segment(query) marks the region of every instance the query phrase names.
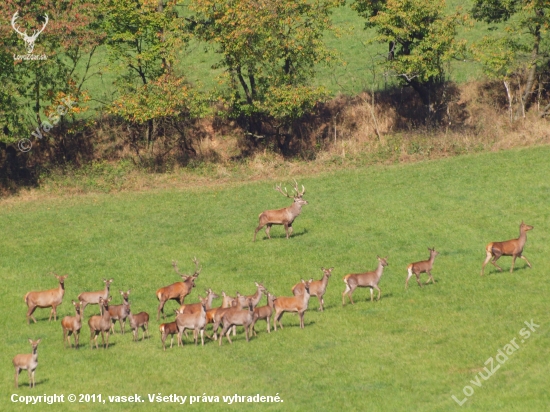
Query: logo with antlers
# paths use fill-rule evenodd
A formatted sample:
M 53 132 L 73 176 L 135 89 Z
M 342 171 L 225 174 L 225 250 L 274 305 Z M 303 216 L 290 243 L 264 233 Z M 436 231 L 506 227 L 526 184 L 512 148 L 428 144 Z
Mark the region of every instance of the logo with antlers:
M 17 12 L 12 16 L 11 24 L 16 33 L 22 36 L 22 38 L 26 44 L 27 53 L 32 54 L 36 40 L 39 35 L 45 28 L 48 23 L 49 19 L 47 14 L 45 14 L 45 22 L 43 23 L 43 27 L 39 30 L 33 30 L 33 34 L 31 36 L 27 35 L 26 31 L 21 32 L 16 25 L 16 21 L 19 17 L 18 12 Z

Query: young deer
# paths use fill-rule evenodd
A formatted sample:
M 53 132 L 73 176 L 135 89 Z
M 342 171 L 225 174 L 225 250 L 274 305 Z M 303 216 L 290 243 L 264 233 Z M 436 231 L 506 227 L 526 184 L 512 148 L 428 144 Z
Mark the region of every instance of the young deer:
M 148 313 L 143 312 L 133 315 L 128 304 L 128 309 L 127 316 L 129 320 L 131 328 L 133 332 L 133 338 L 136 342 L 139 340 L 138 337 L 139 328 L 141 327 L 143 331 L 143 335 L 142 340 L 146 339 L 145 338 L 146 332 L 149 339 L 148 327 L 149 317 Z
M 12 361 L 15 369 L 15 388 L 18 388 L 18 378 L 21 370 L 27 370 L 29 378 L 29 387 L 31 388 L 35 387 L 35 371 L 38 365 L 37 353 L 37 349 L 38 345 L 41 341 L 41 338 L 35 341 L 28 339 L 29 342 L 32 346 L 32 354 L 19 354 L 14 357 Z
M 78 295 L 78 299 L 82 304 L 82 313 L 84 316 L 84 311 L 86 306 L 90 304 L 98 304 L 101 297 L 104 301 L 108 298 L 110 290 L 110 285 L 113 281 L 112 277 L 111 279 L 107 280 L 108 279 L 103 279 L 105 286 L 104 290 L 92 292 L 83 292 Z
M 305 281 L 302 279 L 301 281 L 304 286 L 304 294 L 291 297 L 279 297 L 274 300 L 274 306 L 275 314 L 273 322 L 275 331 L 277 331 L 277 321 L 281 328 L 284 329 L 280 320 L 284 312 L 298 312 L 300 319 L 300 328 L 304 329 L 304 313 L 307 309 L 310 296 L 310 284 L 313 280 Z
M 213 323 L 215 322 L 216 314 L 218 310 L 228 308 L 232 306 L 232 302 L 234 299 L 223 291 L 222 292 L 222 303 L 220 307 L 218 307 L 212 308 L 207 310 L 206 315 L 206 323 L 208 324 Z M 215 340 L 217 339 L 210 336 L 207 333 L 207 337 L 211 339 Z M 235 333 L 236 335 L 236 330 Z
M 232 344 L 230 337 L 230 328 L 233 326 L 244 326 L 246 335 L 247 342 L 249 342 L 250 326 L 253 322 L 254 318 L 254 308 L 252 299 L 248 298 L 246 302 L 246 309 L 240 309 L 236 307 L 232 307 L 226 311 L 222 318 L 223 328 L 219 338 L 219 346 L 222 345 L 223 336 L 226 335 L 228 342 Z
M 129 302 L 128 298 L 131 290 L 130 288 L 127 292 L 119 291 L 123 299 L 123 303 L 119 305 L 109 305 L 109 313 L 112 321 L 111 328 L 111 332 L 115 335 L 115 325 L 117 320 L 119 321 L 121 329 L 121 334 L 124 334 L 125 328 L 126 318 L 128 317 L 129 309 Z
M 161 311 L 165 319 L 165 314 L 163 309 L 165 304 L 168 300 L 174 300 L 178 301 L 180 305 L 183 305 L 184 299 L 195 285 L 194 282 L 203 268 L 199 269 L 199 261 L 194 257 L 193 262 L 195 263 L 196 269 L 192 276 L 185 275 L 180 273 L 177 265 L 177 261 L 172 262 L 173 267 L 177 274 L 180 275 L 183 280 L 182 282 L 177 282 L 165 287 L 161 288 L 156 291 L 156 295 L 159 302 L 157 313 L 157 321 L 160 317 Z
M 243 308 L 246 307 L 248 299 L 251 299 L 254 307 L 256 307 L 261 299 L 262 295 L 262 293 L 266 291 L 265 287 L 260 283 L 255 282 L 255 285 L 257 288 L 256 292 L 252 295 L 244 296 L 240 296 L 239 299 L 239 303 Z
M 198 343 L 198 335 L 200 331 L 202 347 L 204 344 L 204 329 L 206 325 L 206 309 L 207 299 L 199 296 L 201 307 L 199 312 L 191 313 L 184 313 L 180 310 L 176 311 L 177 313 L 176 318 L 176 322 L 179 330 L 178 337 L 178 347 L 180 344 L 183 346 L 182 338 L 182 334 L 185 329 L 194 329 L 194 337 L 195 345 L 199 344 Z
M 351 274 L 345 275 L 343 279 L 346 285 L 346 288 L 342 294 L 342 304 L 345 305 L 345 296 L 347 294 L 351 303 L 354 304 L 352 297 L 354 290 L 358 287 L 370 287 L 371 303 L 373 300 L 373 289 L 378 290 L 378 296 L 377 300 L 380 300 L 381 292 L 378 284 L 382 275 L 384 267 L 388 266 L 387 259 L 389 257 L 381 258 L 377 256 L 379 263 L 377 269 L 374 271 L 357 274 Z
M 168 323 L 164 323 L 159 326 L 159 328 L 161 335 L 161 339 L 163 346 L 164 351 L 166 350 L 165 343 L 165 341 L 168 335 L 172 336 L 171 337 L 171 341 L 170 348 L 172 348 L 173 344 L 173 339 L 174 335 L 178 335 L 178 328 L 177 323 L 176 321 Z
M 98 303 L 100 308 L 100 315 L 95 315 L 90 318 L 88 322 L 90 329 L 91 334 L 90 341 L 90 349 L 93 349 L 92 340 L 95 341 L 96 349 L 98 349 L 98 345 L 97 340 L 98 334 L 101 333 L 102 339 L 102 344 L 107 350 L 110 331 L 111 323 L 109 312 L 109 303 L 112 298 L 104 299 L 101 296 Z M 106 335 L 106 341 L 105 338 L 105 333 Z
M 274 308 L 274 301 L 276 297 L 270 293 L 266 291 L 267 301 L 267 305 L 259 307 L 255 307 L 254 311 L 253 320 L 251 327 L 255 337 L 257 334 L 254 327 L 256 322 L 261 319 L 265 319 L 267 327 L 267 332 L 270 333 L 270 326 L 271 318 Z
M 334 268 L 325 269 L 323 266 L 321 269 L 323 272 L 323 277 L 319 280 L 311 282 L 310 287 L 310 296 L 317 296 L 320 306 L 318 310 L 323 312 L 324 308 L 324 301 L 323 297 L 326 292 L 326 290 L 331 273 Z M 292 288 L 292 292 L 294 296 L 304 294 L 304 287 L 302 283 L 298 283 Z
M 75 308 L 76 316 L 66 316 L 62 319 L 61 324 L 63 331 L 63 338 L 64 348 L 66 348 L 66 341 L 68 341 L 70 347 L 72 348 L 72 345 L 70 341 L 70 335 L 73 334 L 75 342 L 75 348 L 78 349 L 79 347 L 79 338 L 80 330 L 82 326 L 82 303 L 79 301 L 77 304 L 73 299 L 72 303 Z
M 428 284 L 431 278 L 432 284 L 435 283 L 431 273 L 435 258 L 439 253 L 433 247 L 432 249 L 428 248 L 430 255 L 429 259 L 427 260 L 416 262 L 409 264 L 407 268 L 408 272 L 408 276 L 406 280 L 406 284 L 405 289 L 409 288 L 408 287 L 408 282 L 414 273 L 416 279 L 419 286 L 422 287 L 422 284 L 420 280 L 420 273 L 426 273 L 430 276 L 426 284 Z
M 56 313 L 56 309 L 62 302 L 65 290 L 64 285 L 64 281 L 68 275 L 60 276 L 54 273 L 59 282 L 59 288 L 42 291 L 36 291 L 25 293 L 24 300 L 28 307 L 28 310 L 26 315 L 28 324 L 30 324 L 30 318 L 32 318 L 35 323 L 37 322 L 33 314 L 36 308 L 45 308 L 52 307 L 49 319 L 50 322 L 53 314 L 54 318 L 54 321 L 57 321 Z
M 305 189 L 303 185 L 301 193 L 298 189 L 298 184 L 295 179 L 294 189 L 295 193 L 293 196 L 289 195 L 285 187 L 284 193 L 279 184 L 274 189 L 287 197 L 293 199 L 294 203 L 290 206 L 285 208 L 274 210 L 266 210 L 259 215 L 259 224 L 254 233 L 254 243 L 255 241 L 257 232 L 265 226 L 267 225 L 265 231 L 268 238 L 271 239 L 269 233 L 272 225 L 284 225 L 287 240 L 293 231 L 292 225 L 295 219 L 301 212 L 302 206 L 308 204 L 308 202 L 302 198 L 305 193 Z
M 514 239 L 502 242 L 491 242 L 486 247 L 486 258 L 482 266 L 481 275 L 483 277 L 485 266 L 492 257 L 491 263 L 500 271 L 503 269 L 497 265 L 496 262 L 501 256 L 512 256 L 513 258 L 510 272 L 512 274 L 516 258 L 519 257 L 524 260 L 525 260 L 530 269 L 532 266 L 526 257 L 522 255 L 525 244 L 527 239 L 526 232 L 533 229 L 534 227 L 526 224 L 522 221 L 520 225 L 520 235 L 518 239 Z
M 222 319 L 225 314 L 229 309 L 234 308 L 242 309 L 243 307 L 240 302 L 241 302 L 241 296 L 239 292 L 236 292 L 236 296 L 235 299 L 231 300 L 231 306 L 224 308 L 217 308 L 213 315 L 213 340 L 217 340 L 217 332 L 222 321 Z M 233 336 L 237 335 L 236 334 L 236 327 L 233 328 Z

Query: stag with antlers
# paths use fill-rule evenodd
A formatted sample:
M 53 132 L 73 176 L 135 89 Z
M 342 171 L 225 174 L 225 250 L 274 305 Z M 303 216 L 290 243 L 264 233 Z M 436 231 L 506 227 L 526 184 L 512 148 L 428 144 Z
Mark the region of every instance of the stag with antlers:
M 284 192 L 279 184 L 274 189 L 287 197 L 293 199 L 293 204 L 288 207 L 276 210 L 266 210 L 259 215 L 259 224 L 254 233 L 254 242 L 256 239 L 256 233 L 266 225 L 265 233 L 270 240 L 270 235 L 269 233 L 272 225 L 284 225 L 287 240 L 293 231 L 292 225 L 296 217 L 301 213 L 301 209 L 303 205 L 307 205 L 309 203 L 302 198 L 305 193 L 305 189 L 303 185 L 301 191 L 298 190 L 298 183 L 294 179 L 295 183 L 294 188 L 295 194 L 291 196 L 288 193 L 285 186 Z

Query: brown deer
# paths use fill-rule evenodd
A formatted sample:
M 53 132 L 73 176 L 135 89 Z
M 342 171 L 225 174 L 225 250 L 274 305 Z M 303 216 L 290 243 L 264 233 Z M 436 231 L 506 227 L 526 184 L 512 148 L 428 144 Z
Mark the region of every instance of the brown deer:
M 378 296 L 377 300 L 380 300 L 381 292 L 378 284 L 382 275 L 384 267 L 388 266 L 387 259 L 389 257 L 381 258 L 377 256 L 379 263 L 377 269 L 374 271 L 363 273 L 345 275 L 343 279 L 346 285 L 346 288 L 342 294 L 342 304 L 345 305 L 345 296 L 347 294 L 351 303 L 354 304 L 352 297 L 354 290 L 358 287 L 370 287 L 371 303 L 373 300 L 373 289 L 378 290 Z
M 206 317 L 206 322 L 207 324 L 214 323 L 216 314 L 219 309 L 223 309 L 228 308 L 232 306 L 232 302 L 234 299 L 223 291 L 222 292 L 222 303 L 220 307 L 210 308 L 212 309 L 207 310 Z M 217 339 L 210 336 L 207 333 L 207 337 L 211 339 L 215 340 Z M 236 330 L 235 333 L 236 335 Z
M 259 215 L 259 224 L 254 233 L 254 243 L 255 241 L 257 232 L 265 226 L 267 225 L 265 231 L 268 239 L 271 239 L 269 233 L 272 225 L 284 225 L 287 240 L 293 231 L 292 225 L 295 219 L 301 212 L 302 205 L 308 205 L 308 202 L 302 198 L 305 193 L 305 189 L 303 185 L 301 193 L 298 189 L 298 184 L 295 179 L 294 189 L 295 193 L 293 196 L 289 195 L 285 186 L 284 193 L 279 184 L 274 188 L 276 190 L 285 196 L 294 200 L 293 204 L 290 206 L 285 208 L 274 210 L 266 210 Z
M 243 308 L 246 307 L 248 299 L 251 299 L 254 307 L 256 307 L 261 299 L 262 295 L 262 293 L 266 291 L 265 287 L 260 283 L 255 282 L 255 285 L 257 288 L 256 292 L 252 295 L 244 296 L 240 296 L 239 299 L 239 303 Z
M 231 306 L 224 308 L 217 308 L 213 315 L 213 340 L 217 340 L 217 332 L 221 323 L 222 323 L 222 319 L 225 314 L 229 309 L 234 308 L 242 309 L 241 300 L 241 296 L 239 292 L 236 292 L 236 296 L 235 299 L 231 300 Z M 236 336 L 236 326 L 233 329 L 233 335 Z
M 254 310 L 253 321 L 251 325 L 252 332 L 254 333 L 254 336 L 258 336 L 255 330 L 255 324 L 258 320 L 265 319 L 267 327 L 267 332 L 270 333 L 270 326 L 271 318 L 274 308 L 274 301 L 276 297 L 270 293 L 266 291 L 267 301 L 267 305 L 259 307 L 255 307 Z
M 503 269 L 497 265 L 496 262 L 501 256 L 512 256 L 513 258 L 510 272 L 512 274 L 516 258 L 519 257 L 525 261 L 530 268 L 533 268 L 528 260 L 522 253 L 527 239 L 526 232 L 533 229 L 534 227 L 526 224 L 522 221 L 520 225 L 520 234 L 518 239 L 514 239 L 501 242 L 491 242 L 486 247 L 486 258 L 482 266 L 481 272 L 481 276 L 483 276 L 485 266 L 492 257 L 491 263 L 500 271 Z
M 183 345 L 182 338 L 182 334 L 185 329 L 194 329 L 195 346 L 198 344 L 198 335 L 200 331 L 202 346 L 204 346 L 204 329 L 206 325 L 206 311 L 207 299 L 199 296 L 200 304 L 200 311 L 193 313 L 186 313 L 182 310 L 177 310 L 176 321 L 179 330 L 178 337 L 178 346 Z
M 14 357 L 12 361 L 15 369 L 15 388 L 18 388 L 18 378 L 21 370 L 27 370 L 29 378 L 29 387 L 31 388 L 35 387 L 35 371 L 38 365 L 37 353 L 37 349 L 38 345 L 41 341 L 41 338 L 35 341 L 28 339 L 29 342 L 32 346 L 32 354 L 19 354 Z
M 254 308 L 252 299 L 248 298 L 246 301 L 246 309 L 240 309 L 236 306 L 231 308 L 226 311 L 222 318 L 223 328 L 219 338 L 219 346 L 223 345 L 222 344 L 224 334 L 231 345 L 232 343 L 230 336 L 229 338 L 231 326 L 241 326 L 245 327 L 246 339 L 249 343 L 250 327 L 254 319 Z
M 128 317 L 129 309 L 129 302 L 128 298 L 131 290 L 130 288 L 127 292 L 119 291 L 123 299 L 123 303 L 119 305 L 109 305 L 109 313 L 112 321 L 111 328 L 111 332 L 115 335 L 115 325 L 117 320 L 119 321 L 121 329 L 121 334 L 124 334 L 125 328 L 126 318 Z
M 174 300 L 178 301 L 180 305 L 183 305 L 185 297 L 189 294 L 192 288 L 195 287 L 195 280 L 201 272 L 202 268 L 199 269 L 199 262 L 195 257 L 193 261 L 196 267 L 195 271 L 193 275 L 185 275 L 180 273 L 177 265 L 177 261 L 173 261 L 172 265 L 177 274 L 180 275 L 183 280 L 182 282 L 177 282 L 165 287 L 160 288 L 156 292 L 157 299 L 159 300 L 159 304 L 157 312 L 157 320 L 160 319 L 160 313 L 162 312 L 164 318 L 166 317 L 163 309 L 165 304 L 169 300 Z
M 324 299 L 323 297 L 326 292 L 326 290 L 331 273 L 334 268 L 325 269 L 323 266 L 321 269 L 323 272 L 323 277 L 319 280 L 311 282 L 310 287 L 310 296 L 317 296 L 320 306 L 318 310 L 323 312 L 324 308 Z M 299 295 L 304 293 L 304 287 L 301 282 L 292 287 L 292 292 L 294 296 Z
M 422 284 L 420 280 L 420 273 L 426 273 L 430 276 L 426 283 L 427 285 L 431 279 L 433 285 L 435 283 L 431 273 L 435 258 L 439 254 L 434 247 L 432 249 L 428 248 L 430 255 L 429 259 L 427 260 L 416 262 L 409 264 L 407 268 L 408 274 L 406 281 L 405 289 L 409 288 L 408 287 L 408 282 L 414 273 L 416 279 L 419 286 L 422 287 Z
M 105 284 L 105 288 L 101 291 L 89 292 L 83 292 L 78 295 L 78 299 L 82 304 L 82 313 L 84 316 L 84 311 L 86 306 L 90 304 L 99 304 L 99 300 L 101 297 L 104 301 L 108 298 L 110 291 L 110 285 L 113 281 L 112 277 L 111 279 L 107 280 L 108 279 L 102 279 Z
M 178 335 L 179 330 L 178 329 L 177 322 L 175 321 L 173 322 L 160 324 L 159 328 L 161 335 L 161 339 L 163 346 L 164 352 L 166 349 L 165 344 L 165 340 L 169 334 L 171 338 L 170 348 L 172 348 L 173 344 L 173 339 L 174 335 Z
M 130 326 L 133 332 L 133 340 L 137 342 L 139 339 L 138 335 L 140 326 L 143 331 L 143 335 L 142 340 L 146 339 L 145 338 L 145 333 L 149 339 L 149 335 L 148 330 L 149 316 L 147 312 L 141 312 L 134 315 L 131 311 L 128 304 L 128 309 L 127 316 L 130 323 Z
M 49 319 L 50 322 L 53 314 L 54 318 L 54 321 L 57 321 L 56 313 L 56 309 L 62 302 L 65 290 L 64 285 L 64 281 L 68 275 L 60 276 L 54 273 L 59 282 L 59 288 L 42 291 L 36 291 L 25 293 L 24 300 L 28 307 L 28 310 L 26 315 L 28 324 L 30 324 L 30 318 L 32 318 L 35 323 L 37 322 L 33 314 L 36 308 L 45 308 L 52 307 Z
M 200 311 L 202 305 L 201 301 L 196 303 L 180 305 L 179 311 L 183 313 L 195 313 Z M 220 297 L 213 292 L 211 288 L 210 288 L 205 291 L 206 293 L 206 311 L 210 310 L 212 307 L 212 303 L 213 299 Z
M 91 317 L 88 322 L 90 329 L 91 334 L 90 341 L 90 349 L 93 349 L 92 340 L 95 341 L 96 349 L 98 349 L 98 345 L 97 340 L 98 334 L 101 333 L 102 339 L 102 344 L 106 350 L 108 347 L 108 343 L 111 325 L 111 322 L 109 312 L 109 303 L 112 298 L 104 299 L 101 296 L 98 303 L 100 308 L 100 315 L 95 315 Z M 106 333 L 106 339 L 104 338 Z
M 298 312 L 300 319 L 300 328 L 304 329 L 304 313 L 307 309 L 310 296 L 310 290 L 309 288 L 310 284 L 313 280 L 306 281 L 302 279 L 301 281 L 304 286 L 304 294 L 290 297 L 279 297 L 274 300 L 274 305 L 275 315 L 273 321 L 275 331 L 277 331 L 277 321 L 281 328 L 283 330 L 281 319 L 284 312 Z
M 70 347 L 72 348 L 72 345 L 70 341 L 70 335 L 73 334 L 75 342 L 75 348 L 78 349 L 79 347 L 79 338 L 80 330 L 82 326 L 82 303 L 79 301 L 78 303 L 73 300 L 72 303 L 75 308 L 76 314 L 75 316 L 66 316 L 62 319 L 61 324 L 63 331 L 63 338 L 64 348 L 66 348 L 66 341 L 68 341 Z

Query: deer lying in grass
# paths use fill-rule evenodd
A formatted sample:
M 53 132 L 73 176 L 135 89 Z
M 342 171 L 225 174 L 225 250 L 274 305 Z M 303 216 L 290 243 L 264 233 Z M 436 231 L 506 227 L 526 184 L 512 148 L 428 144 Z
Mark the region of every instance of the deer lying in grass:
M 431 279 L 433 285 L 435 283 L 431 273 L 435 258 L 439 253 L 433 247 L 432 249 L 428 248 L 430 255 L 429 259 L 427 260 L 416 262 L 409 264 L 407 268 L 408 272 L 408 276 L 406 282 L 405 289 L 409 288 L 408 287 L 408 282 L 414 273 L 416 279 L 419 286 L 422 287 L 422 284 L 420 280 L 420 273 L 426 273 L 430 276 L 426 283 L 427 285 Z
M 491 265 L 492 263 L 500 272 L 503 269 L 497 265 L 496 262 L 501 256 L 512 256 L 513 258 L 510 272 L 512 274 L 516 258 L 519 257 L 524 260 L 525 260 L 530 269 L 532 267 L 529 261 L 522 253 L 527 239 L 526 232 L 533 229 L 534 227 L 526 224 L 522 221 L 520 225 L 520 234 L 518 239 L 514 239 L 502 242 L 491 242 L 486 247 L 486 258 L 482 266 L 481 272 L 481 276 L 483 276 L 485 266 L 492 257 Z
M 274 301 L 276 297 L 270 293 L 266 291 L 267 301 L 267 305 L 259 307 L 255 307 L 254 310 L 253 321 L 251 327 L 251 329 L 255 336 L 257 336 L 255 329 L 255 324 L 258 320 L 265 319 L 267 327 L 267 332 L 270 333 L 270 326 L 271 318 L 274 308 Z
M 149 339 L 148 329 L 149 317 L 148 313 L 144 312 L 141 312 L 134 315 L 131 311 L 128 304 L 128 310 L 127 315 L 133 334 L 133 340 L 137 342 L 139 339 L 138 335 L 140 326 L 143 331 L 143 335 L 142 340 L 146 339 L 145 338 L 145 333 Z
M 83 292 L 78 295 L 78 299 L 82 304 L 82 315 L 84 315 L 84 311 L 86 306 L 92 304 L 98 304 L 101 297 L 104 301 L 108 298 L 110 290 L 110 285 L 113 281 L 112 277 L 111 279 L 107 280 L 108 279 L 102 279 L 105 284 L 105 288 L 101 291 L 89 292 Z
M 106 350 L 108 347 L 108 343 L 111 325 L 110 315 L 109 314 L 109 303 L 112 298 L 104 299 L 101 296 L 98 303 L 100 308 L 100 315 L 95 315 L 90 318 L 88 322 L 90 329 L 91 334 L 90 341 L 90 349 L 93 349 L 92 341 L 95 341 L 96 349 L 98 349 L 98 345 L 97 340 L 98 334 L 101 333 L 102 339 L 102 345 Z M 106 339 L 104 338 L 106 333 Z
M 77 304 L 73 299 L 72 303 L 75 308 L 76 314 L 75 316 L 66 316 L 62 319 L 61 323 L 63 331 L 63 338 L 64 348 L 66 348 L 66 341 L 68 341 L 70 347 L 72 348 L 72 345 L 70 341 L 70 335 L 73 334 L 75 342 L 75 348 L 78 349 L 79 347 L 79 338 L 80 330 L 82 326 L 82 303 L 79 301 Z
M 177 323 L 175 320 L 174 322 L 164 323 L 159 326 L 159 328 L 161 335 L 161 339 L 163 346 L 164 352 L 166 349 L 165 344 L 165 340 L 169 334 L 171 338 L 170 348 L 172 348 L 173 344 L 173 339 L 174 335 L 178 335 L 178 328 Z
M 326 290 L 331 273 L 334 268 L 326 269 L 322 267 L 321 269 L 323 272 L 323 277 L 319 280 L 311 282 L 310 287 L 310 296 L 317 296 L 320 306 L 318 310 L 323 312 L 324 308 L 324 301 L 323 297 L 326 292 Z M 292 291 L 293 295 L 299 295 L 304 293 L 304 287 L 301 282 L 293 286 Z
M 274 305 L 275 315 L 273 321 L 275 331 L 277 331 L 277 321 L 281 328 L 283 329 L 281 318 L 284 312 L 298 312 L 300 319 L 300 328 L 304 329 L 304 313 L 307 309 L 310 296 L 310 291 L 309 287 L 312 280 L 306 281 L 302 279 L 301 281 L 304 286 L 304 294 L 291 297 L 279 297 L 274 300 Z
M 271 239 L 269 233 L 272 225 L 284 225 L 287 240 L 293 231 L 292 225 L 295 219 L 301 212 L 302 205 L 308 205 L 308 202 L 302 198 L 305 193 L 305 189 L 303 185 L 301 193 L 298 189 L 298 184 L 295 180 L 294 188 L 295 192 L 293 196 L 289 195 L 286 189 L 283 191 L 280 185 L 275 186 L 275 190 L 287 197 L 293 199 L 293 204 L 290 206 L 285 208 L 274 210 L 266 210 L 259 215 L 259 224 L 254 233 L 254 243 L 255 241 L 257 232 L 265 226 L 267 225 L 265 231 L 268 239 Z
M 200 332 L 202 346 L 204 346 L 204 329 L 206 325 L 206 311 L 207 299 L 199 296 L 200 304 L 200 311 L 193 313 L 185 313 L 185 311 L 177 310 L 176 321 L 179 330 L 178 337 L 178 346 L 183 345 L 182 338 L 182 334 L 185 329 L 194 329 L 195 346 L 198 344 L 198 335 Z
M 354 290 L 358 287 L 370 287 L 371 303 L 373 300 L 373 289 L 378 290 L 378 296 L 377 300 L 379 300 L 381 295 L 381 291 L 378 285 L 383 272 L 384 267 L 388 266 L 387 259 L 389 257 L 381 258 L 377 256 L 379 263 L 377 269 L 374 271 L 363 273 L 345 275 L 343 279 L 346 285 L 346 287 L 342 295 L 342 304 L 345 305 L 345 296 L 347 294 L 351 303 L 354 304 L 352 297 Z
M 233 326 L 241 326 L 245 327 L 246 339 L 249 343 L 250 327 L 254 318 L 254 308 L 252 298 L 247 298 L 246 303 L 246 309 L 240 309 L 238 306 L 230 308 L 225 312 L 222 318 L 223 328 L 219 338 L 219 346 L 223 345 L 222 344 L 224 334 L 231 345 L 232 343 L 230 336 L 230 328 Z
M 121 334 L 124 334 L 125 328 L 126 318 L 128 317 L 129 309 L 129 300 L 130 288 L 127 292 L 119 291 L 123 299 L 123 303 L 119 305 L 109 305 L 109 312 L 112 322 L 111 327 L 111 331 L 114 335 L 115 331 L 115 325 L 118 319 L 120 324 Z
M 182 282 L 177 282 L 165 287 L 161 288 L 156 291 L 156 295 L 159 302 L 157 313 L 157 320 L 160 319 L 160 313 L 162 312 L 164 319 L 165 317 L 164 310 L 163 310 L 165 303 L 169 300 L 174 300 L 178 301 L 180 305 L 183 305 L 185 298 L 195 286 L 194 282 L 203 268 L 199 269 L 199 262 L 195 257 L 193 261 L 196 267 L 195 271 L 193 275 L 185 275 L 180 273 L 177 265 L 177 261 L 172 262 L 173 267 L 177 274 L 180 275 L 183 280 Z
M 28 310 L 26 316 L 28 325 L 30 322 L 30 318 L 32 318 L 35 324 L 37 322 L 33 314 L 36 308 L 45 308 L 52 307 L 49 319 L 50 322 L 53 314 L 54 318 L 54 321 L 57 321 L 56 313 L 56 309 L 62 302 L 65 290 L 64 285 L 64 281 L 68 275 L 60 276 L 54 273 L 59 282 L 59 288 L 42 291 L 36 291 L 25 293 L 24 300 L 28 307 Z
M 21 370 L 27 370 L 29 378 L 29 387 L 31 388 L 35 387 L 35 371 L 38 365 L 37 353 L 37 349 L 38 345 L 41 341 L 41 338 L 35 341 L 28 339 L 29 342 L 32 346 L 32 354 L 19 354 L 14 357 L 12 361 L 15 369 L 15 388 L 18 388 L 18 378 Z

